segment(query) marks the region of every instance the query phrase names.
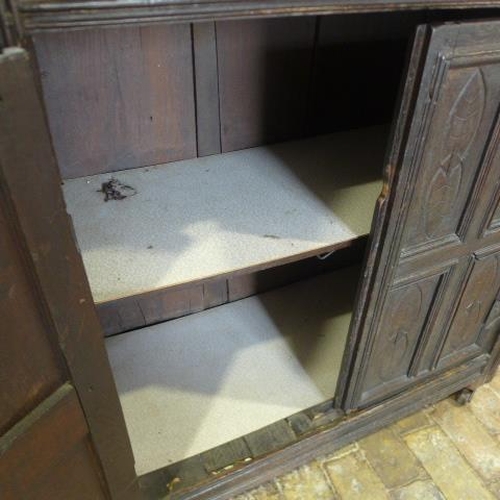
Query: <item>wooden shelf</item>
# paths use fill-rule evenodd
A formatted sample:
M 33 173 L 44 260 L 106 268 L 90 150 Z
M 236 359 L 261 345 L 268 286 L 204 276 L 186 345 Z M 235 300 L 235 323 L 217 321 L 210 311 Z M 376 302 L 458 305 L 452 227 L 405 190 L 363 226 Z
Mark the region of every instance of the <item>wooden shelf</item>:
M 94 299 L 98 303 L 246 270 L 255 270 L 321 253 L 339 247 L 369 232 L 375 202 L 381 188 L 380 178 L 387 135 L 387 127 L 373 127 L 269 146 L 160 165 L 64 181 L 64 191 L 69 213 L 72 217 Z M 137 193 L 122 200 L 104 201 L 101 185 L 113 177 Z
M 343 355 L 360 271 L 360 267 L 350 267 L 183 318 L 170 321 L 106 339 L 106 344 L 134 452 L 139 475 L 204 451 L 267 425 L 333 397 Z

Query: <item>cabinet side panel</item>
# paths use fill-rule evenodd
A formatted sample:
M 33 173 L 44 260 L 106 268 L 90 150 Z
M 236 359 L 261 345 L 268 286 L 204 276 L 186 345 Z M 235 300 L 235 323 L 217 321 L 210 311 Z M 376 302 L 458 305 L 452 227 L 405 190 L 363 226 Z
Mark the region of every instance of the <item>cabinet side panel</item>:
M 30 411 L 66 379 L 61 360 L 46 334 L 46 326 L 33 290 L 33 286 L 26 273 L 18 244 L 6 217 L 5 208 L 0 190 L 0 316 L 1 320 L 0 335 L 0 435 L 10 428 L 13 423 Z
M 64 384 L 33 411 L 20 421 L 6 434 L 0 437 L 0 488 L 3 500 L 23 499 L 54 500 L 80 499 L 85 500 L 103 500 L 108 497 L 91 443 L 87 425 L 75 391 L 69 384 Z
M 81 258 L 74 241 L 60 186 L 61 180 L 58 174 L 43 111 L 36 88 L 32 66 L 26 52 L 18 48 L 10 48 L 0 58 L 0 94 L 2 98 L 0 109 L 0 194 L 8 203 L 10 216 L 9 221 L 15 224 L 16 234 L 28 251 L 23 253 L 34 293 L 47 321 L 45 335 L 58 343 L 57 351 L 62 357 L 70 379 L 77 392 L 110 493 L 117 498 L 134 498 L 137 493 L 132 453 L 118 397 Z M 22 138 L 30 137 L 29 146 Z

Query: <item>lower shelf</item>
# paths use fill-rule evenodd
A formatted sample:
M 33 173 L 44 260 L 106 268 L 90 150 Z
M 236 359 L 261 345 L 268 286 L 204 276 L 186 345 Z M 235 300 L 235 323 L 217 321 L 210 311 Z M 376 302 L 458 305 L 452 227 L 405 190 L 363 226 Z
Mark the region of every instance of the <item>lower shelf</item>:
M 194 455 L 251 432 L 297 412 L 333 397 L 343 355 L 360 268 L 354 267 L 341 270 L 207 311 L 107 339 L 106 343 L 134 452 L 138 474 L 142 474 Z

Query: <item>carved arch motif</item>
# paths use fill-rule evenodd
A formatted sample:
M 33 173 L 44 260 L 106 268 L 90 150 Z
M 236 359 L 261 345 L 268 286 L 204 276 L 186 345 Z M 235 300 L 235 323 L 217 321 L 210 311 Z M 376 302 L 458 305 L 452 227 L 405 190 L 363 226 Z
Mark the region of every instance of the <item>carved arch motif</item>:
M 485 84 L 481 70 L 477 67 L 467 80 L 450 110 L 445 128 L 443 144 L 437 169 L 428 186 L 423 186 L 426 191 L 424 206 L 424 228 L 426 236 L 431 239 L 455 229 L 449 225 L 452 221 L 456 202 L 459 196 L 463 177 L 463 164 L 474 139 L 483 114 L 485 103 Z
M 416 283 L 409 286 L 401 292 L 399 298 L 396 302 L 388 318 L 384 323 L 388 328 L 385 340 L 380 344 L 381 356 L 384 361 L 380 364 L 378 375 L 381 381 L 388 381 L 394 377 L 394 374 L 399 372 L 401 363 L 406 359 L 408 350 L 415 334 L 415 329 L 419 327 L 421 322 L 419 320 L 422 313 L 423 297 L 423 293 L 420 284 Z
M 460 302 L 459 308 L 453 322 L 449 335 L 449 342 L 445 353 L 450 353 L 469 346 L 476 340 L 482 324 L 492 305 L 492 298 L 496 293 L 496 287 L 499 280 L 500 266 L 498 254 L 484 261 L 477 261 L 473 270 L 469 278 Z

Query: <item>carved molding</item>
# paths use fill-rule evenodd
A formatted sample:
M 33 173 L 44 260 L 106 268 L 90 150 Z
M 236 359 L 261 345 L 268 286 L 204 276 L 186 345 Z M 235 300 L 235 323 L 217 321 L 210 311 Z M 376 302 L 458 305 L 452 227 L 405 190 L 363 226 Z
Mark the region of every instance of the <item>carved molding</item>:
M 415 9 L 463 8 L 464 0 L 284 0 L 202 0 L 195 2 L 191 0 L 95 0 L 91 1 L 55 0 L 23 0 L 18 3 L 22 21 L 27 34 L 43 30 L 66 29 L 94 26 L 112 26 L 135 23 L 143 25 L 148 23 L 206 21 L 235 18 L 239 19 L 272 16 L 315 15 L 349 13 L 378 12 Z M 496 6 L 494 0 L 467 0 L 467 8 L 476 8 Z
M 474 263 L 459 299 L 459 303 L 450 327 L 442 355 L 444 357 L 469 347 L 476 342 L 482 326 L 486 319 L 498 290 L 498 285 L 500 281 L 500 254 L 495 254 L 483 259 L 474 258 Z
M 410 344 L 410 339 L 415 333 L 415 326 L 420 323 L 419 319 L 422 311 L 423 293 L 419 284 L 417 283 L 406 288 L 399 296 L 398 301 L 394 305 L 387 321 L 389 328 L 385 334 L 385 339 L 381 343 L 384 354 L 384 361 L 380 366 L 378 372 L 380 380 L 387 381 L 394 377 L 394 373 L 399 372 L 400 365 L 405 358 Z

